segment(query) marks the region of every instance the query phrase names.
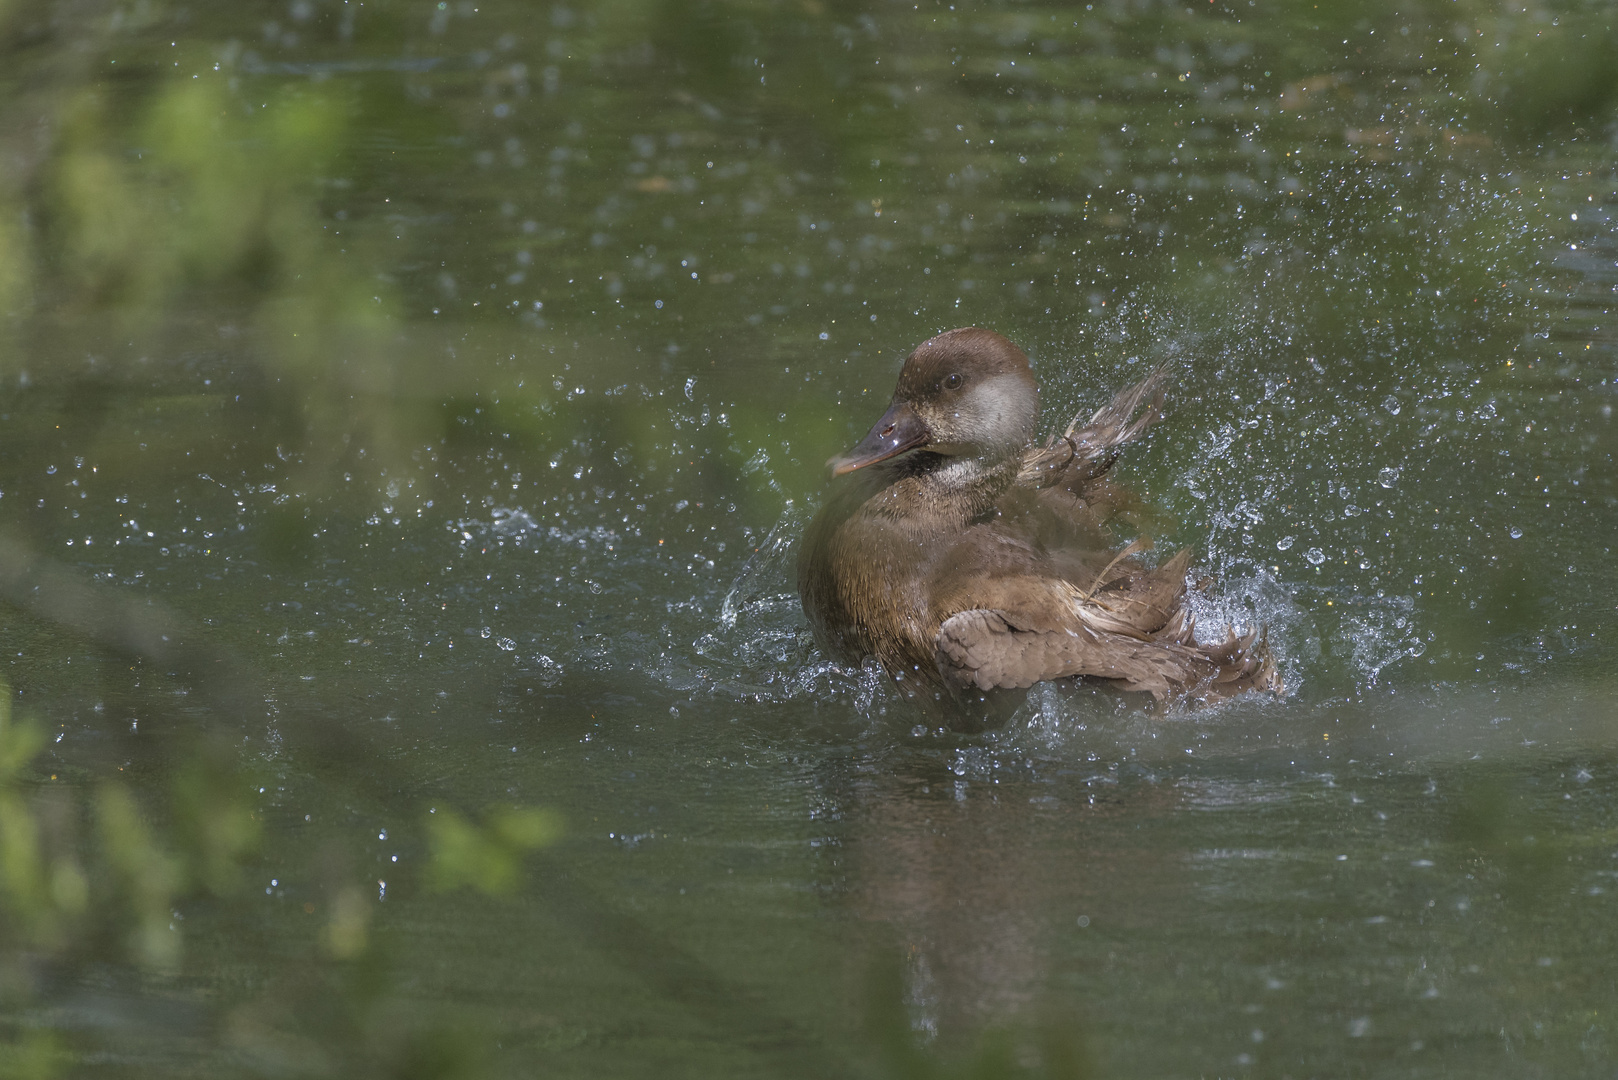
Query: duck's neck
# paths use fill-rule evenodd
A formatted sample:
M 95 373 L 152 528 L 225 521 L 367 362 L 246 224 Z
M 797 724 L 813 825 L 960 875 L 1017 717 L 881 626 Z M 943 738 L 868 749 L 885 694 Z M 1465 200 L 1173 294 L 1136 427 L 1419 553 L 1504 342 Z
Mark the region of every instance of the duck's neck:
M 914 456 L 911 475 L 918 485 L 921 497 L 930 505 L 963 523 L 975 520 L 989 512 L 1015 480 L 1019 462 L 1015 457 L 997 460 L 973 456 L 946 456 L 922 452 Z

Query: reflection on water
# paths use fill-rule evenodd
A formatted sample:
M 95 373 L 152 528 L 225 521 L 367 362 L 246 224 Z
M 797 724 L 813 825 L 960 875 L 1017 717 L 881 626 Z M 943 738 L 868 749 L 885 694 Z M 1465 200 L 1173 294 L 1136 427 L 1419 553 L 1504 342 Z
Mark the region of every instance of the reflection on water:
M 1618 360 L 1612 30 L 1594 8 L 1460 4 L 1432 12 L 1278 2 L 1206 5 L 550 4 L 355 5 L 306 0 L 228 7 L 0 5 L 0 592 L 10 708 L 0 732 L 0 1073 L 153 1075 L 1039 1075 L 1610 1074 L 1618 1041 L 1609 1012 L 1618 755 L 1612 729 Z M 1158 711 L 1104 687 L 1047 684 L 988 703 L 976 723 L 906 698 L 876 669 L 831 664 L 813 647 L 792 584 L 797 540 L 825 487 L 821 465 L 879 415 L 900 356 L 939 329 L 986 324 L 1029 350 L 1050 418 L 1085 411 L 1147 363 L 1176 365 L 1168 418 L 1118 465 L 1162 551 L 1198 551 L 1203 626 L 1267 624 L 1287 693 Z

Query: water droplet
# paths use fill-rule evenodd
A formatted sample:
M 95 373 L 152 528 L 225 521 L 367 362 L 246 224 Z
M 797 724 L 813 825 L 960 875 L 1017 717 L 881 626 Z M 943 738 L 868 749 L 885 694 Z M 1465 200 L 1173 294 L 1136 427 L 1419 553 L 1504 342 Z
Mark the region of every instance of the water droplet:
M 1522 537 L 1523 531 L 1519 526 L 1512 526 L 1509 530 L 1509 534 L 1512 539 L 1518 539 Z
M 1309 548 L 1305 555 L 1306 560 L 1313 565 L 1319 566 L 1324 562 L 1326 557 L 1323 551 L 1319 547 Z
M 1401 407 L 1400 403 L 1396 397 L 1392 395 L 1388 395 L 1383 402 L 1383 407 L 1393 415 L 1397 415 L 1401 412 Z
M 1382 488 L 1391 488 L 1398 480 L 1402 471 L 1402 467 L 1386 467 L 1381 470 L 1378 475 L 1378 482 Z
M 1277 550 L 1285 551 L 1291 548 L 1295 542 L 1295 536 L 1286 536 L 1277 541 L 1276 546 Z

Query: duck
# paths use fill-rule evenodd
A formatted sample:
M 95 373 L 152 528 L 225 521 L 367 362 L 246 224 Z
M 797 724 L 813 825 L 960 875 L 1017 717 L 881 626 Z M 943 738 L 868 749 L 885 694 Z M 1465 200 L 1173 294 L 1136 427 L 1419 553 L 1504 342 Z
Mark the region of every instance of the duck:
M 1130 511 L 1131 497 L 1107 477 L 1122 448 L 1140 439 L 1161 417 L 1171 371 L 1161 366 L 1117 394 L 1087 420 L 1077 417 L 1060 435 L 1037 442 L 1040 395 L 1026 354 L 1006 337 L 985 328 L 963 327 L 938 334 L 917 346 L 904 360 L 890 406 L 851 451 L 830 460 L 831 489 L 804 533 L 796 572 L 802 606 L 821 648 L 839 662 L 858 664 L 873 656 L 894 679 L 959 695 L 1029 687 L 1041 681 L 1082 678 L 1149 695 L 1159 703 L 1185 694 L 1203 698 L 1280 689 L 1275 662 L 1258 628 L 1199 644 L 1187 600 L 1190 548 L 1151 567 L 1144 537 L 1120 548 L 1110 526 Z

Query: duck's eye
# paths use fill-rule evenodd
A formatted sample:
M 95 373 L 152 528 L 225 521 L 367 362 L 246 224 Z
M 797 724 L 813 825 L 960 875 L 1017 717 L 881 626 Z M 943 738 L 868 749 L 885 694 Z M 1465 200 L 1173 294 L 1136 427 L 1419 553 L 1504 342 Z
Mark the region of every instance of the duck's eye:
M 944 379 L 942 384 L 945 389 L 952 390 L 958 389 L 962 385 L 963 379 L 960 374 L 951 374 Z

